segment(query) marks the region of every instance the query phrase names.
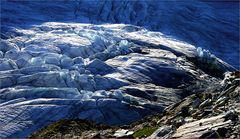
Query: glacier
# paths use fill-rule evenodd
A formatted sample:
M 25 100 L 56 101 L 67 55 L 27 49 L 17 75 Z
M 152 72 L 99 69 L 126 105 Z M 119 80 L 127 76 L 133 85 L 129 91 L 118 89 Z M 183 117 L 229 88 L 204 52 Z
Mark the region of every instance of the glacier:
M 211 51 L 213 54 L 239 69 L 239 55 L 240 51 L 239 44 L 239 1 L 231 1 L 227 2 L 221 1 L 216 2 L 210 1 L 195 0 L 190 2 L 184 1 L 170 1 L 148 0 L 133 1 L 125 0 L 118 1 L 96 0 L 75 0 L 63 1 L 65 0 L 53 1 L 46 0 L 38 1 L 28 1 L 4 0 L 1 3 L 1 30 L 6 31 L 6 32 L 11 30 L 11 34 L 20 35 L 22 34 L 15 29 L 11 26 L 21 26 L 30 27 L 35 24 L 40 24 L 44 22 L 58 21 L 59 22 L 71 22 L 96 24 L 111 23 L 119 23 L 130 24 L 146 28 L 153 31 L 159 31 L 165 34 L 199 47 L 201 47 Z M 1 38 L 8 38 L 10 33 L 1 34 Z M 48 30 L 48 27 L 42 27 L 41 30 Z
M 229 25 L 231 19 L 227 17 L 227 23 L 218 22 L 211 12 L 213 7 L 204 2 L 194 1 L 203 17 L 202 24 L 213 20 L 216 25 L 213 33 L 220 34 L 223 30 L 223 26 L 234 32 L 232 38 L 217 40 L 225 42 L 218 47 L 207 44 L 215 42 L 215 36 L 201 35 L 193 33 L 185 28 L 180 29 L 186 20 L 183 14 L 175 14 L 181 11 L 190 10 L 187 14 L 192 13 L 191 18 L 200 12 L 186 8 L 192 6 L 185 2 L 140 1 L 31 1 L 2 0 L 1 5 L 1 33 L 0 56 L 0 138 L 24 138 L 43 127 L 60 119 L 74 119 L 78 118 L 92 120 L 98 123 L 104 123 L 110 125 L 123 125 L 139 120 L 148 115 L 162 112 L 166 107 L 179 101 L 189 94 L 189 89 L 193 88 L 202 89 L 198 84 L 202 84 L 203 88 L 223 77 L 223 73 L 233 70 L 239 66 L 237 59 L 239 52 L 235 22 Z M 169 18 L 163 18 L 169 12 L 176 16 Z M 171 19 L 180 20 L 178 25 L 172 23 Z M 190 23 L 193 30 L 200 27 Z M 229 52 L 225 51 L 227 45 L 232 47 Z M 232 12 L 229 16 L 237 16 Z M 201 12 L 202 8 L 208 9 Z M 190 40 L 186 39 L 191 36 Z

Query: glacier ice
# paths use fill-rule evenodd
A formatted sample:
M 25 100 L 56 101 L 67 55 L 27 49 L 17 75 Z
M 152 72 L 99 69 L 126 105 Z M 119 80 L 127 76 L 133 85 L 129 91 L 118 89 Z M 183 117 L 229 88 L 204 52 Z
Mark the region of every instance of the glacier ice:
M 4 70 L 8 70 L 17 69 L 17 65 L 16 64 L 13 60 L 9 59 L 0 59 L 0 71 Z
M 200 47 L 198 47 L 197 50 L 197 55 L 200 60 L 206 63 L 210 63 L 215 64 L 217 63 L 217 60 L 215 59 L 217 59 L 215 55 L 211 54 L 208 50 L 204 49 L 203 49 Z
M 201 36 L 193 32 L 187 32 L 185 28 L 192 27 L 196 30 L 195 25 L 183 27 L 182 19 L 181 10 L 191 11 L 187 2 L 174 3 L 166 9 L 168 3 L 160 1 L 163 5 L 158 7 L 150 1 L 90 1 L 86 0 L 78 3 L 57 1 L 40 2 L 36 1 L 5 1 L 1 4 L 3 13 L 1 17 L 2 25 L 0 51 L 0 138 L 23 138 L 48 124 L 61 119 L 76 118 L 86 119 L 111 125 L 123 125 L 140 119 L 147 115 L 162 112 L 164 108 L 180 100 L 186 87 L 193 85 L 198 81 L 204 81 L 203 76 L 212 80 L 217 80 L 204 64 L 215 65 L 220 73 L 234 69 L 232 67 L 207 51 L 196 46 L 205 48 L 209 45 L 203 41 L 214 40 L 211 36 L 205 35 Z M 183 38 L 177 39 L 156 31 L 170 32 L 177 31 L 174 35 L 178 36 L 183 34 Z M 195 11 L 198 16 L 213 17 L 212 13 Z M 104 21 L 120 23 L 124 22 L 129 24 L 104 24 Z M 109 11 L 109 7 L 116 6 L 120 8 L 113 8 L 114 17 Z M 205 8 L 212 11 L 207 5 L 203 4 L 197 9 Z M 216 28 L 222 33 L 221 23 L 217 23 Z M 220 55 L 218 52 L 223 48 L 213 48 L 214 53 Z M 173 11 L 174 16 L 166 16 L 169 10 Z M 16 11 L 20 16 L 13 15 L 7 11 Z M 175 17 L 179 18 L 178 24 L 172 21 Z M 57 15 L 55 9 L 56 4 L 60 10 Z M 234 40 L 230 39 L 229 44 L 235 45 Z M 148 13 L 159 15 L 157 19 Z M 234 29 L 225 24 L 224 26 L 230 30 Z M 194 42 L 203 39 L 202 44 Z M 134 12 L 138 9 L 143 9 L 142 12 Z M 194 12 L 186 12 L 191 15 L 195 16 Z M 47 4 L 49 11 L 43 9 Z M 187 43 L 190 38 L 192 44 Z M 99 23 L 94 25 L 89 23 Z
M 84 65 L 84 59 L 83 58 L 79 56 L 80 57 L 75 57 L 73 60 L 74 64 L 77 64 Z
M 60 119 L 77 118 L 93 120 L 99 123 L 105 123 L 111 125 L 117 125 L 126 124 L 142 118 L 147 115 L 157 112 L 162 112 L 165 107 L 180 99 L 181 86 L 189 86 L 196 80 L 201 81 L 201 75 L 203 74 L 209 78 L 214 78 L 207 75 L 203 72 L 191 72 L 200 67 L 184 57 L 195 58 L 207 57 L 210 60 L 212 56 L 206 51 L 184 42 L 165 36 L 161 33 L 149 31 L 145 29 L 122 24 L 110 25 L 111 24 L 99 25 L 68 23 L 49 22 L 42 25 L 37 25 L 29 29 L 23 28 L 18 30 L 19 33 L 26 34 L 27 30 L 31 31 L 31 37 L 27 40 L 16 37 L 10 39 L 17 41 L 25 41 L 24 45 L 16 43 L 12 46 L 1 49 L 4 56 L 0 61 L 0 124 L 3 128 L 0 131 L 0 138 L 6 138 L 25 137 L 40 128 L 50 123 Z M 231 66 L 217 58 L 213 57 L 223 71 L 231 70 Z M 21 51 L 15 48 L 21 46 Z M 145 87 L 141 85 L 150 86 Z
M 122 28 L 123 31 L 130 32 L 135 32 L 146 28 L 150 30 L 159 31 L 184 41 L 209 50 L 218 57 L 239 68 L 239 52 L 240 50 L 238 46 L 239 30 L 239 7 L 237 1 L 233 2 L 227 2 L 223 1 L 219 2 L 203 1 L 198 0 L 189 2 L 167 1 L 158 1 L 154 0 L 142 1 L 129 1 L 125 0 L 121 1 L 98 1 L 98 0 L 89 2 L 89 0 L 75 1 L 67 1 L 59 0 L 58 2 L 52 1 L 43 2 L 35 1 L 28 2 L 14 1 L 10 1 L 4 0 L 1 4 L 2 13 L 1 20 L 3 24 L 2 29 L 5 33 L 0 35 L 4 38 L 11 38 L 11 36 L 30 36 L 34 34 L 30 31 L 21 31 L 11 26 L 26 26 L 28 27 L 35 23 L 39 24 L 51 21 L 66 22 L 88 23 L 92 24 L 113 23 L 119 23 L 130 24 L 133 26 L 126 26 Z M 54 29 L 55 34 L 64 35 L 63 31 L 74 33 L 81 29 L 72 28 L 66 26 L 62 29 L 60 25 L 54 27 L 49 24 L 45 24 L 37 29 L 44 32 L 50 32 Z M 102 28 L 99 26 L 88 26 L 94 30 L 101 30 L 101 32 L 110 32 L 111 30 Z M 234 49 L 228 49 L 226 53 L 224 50 L 230 46 Z M 50 6 L 46 7 L 45 2 Z M 47 8 L 45 11 L 43 7 Z M 16 15 L 12 13 L 19 13 Z M 58 7 L 57 9 L 53 7 Z M 89 37 L 88 39 L 92 41 Z
M 114 71 L 114 68 L 113 68 L 102 61 L 98 59 L 95 59 L 92 61 L 87 65 L 86 64 L 86 69 L 88 70 L 93 74 L 97 74 L 104 75 Z

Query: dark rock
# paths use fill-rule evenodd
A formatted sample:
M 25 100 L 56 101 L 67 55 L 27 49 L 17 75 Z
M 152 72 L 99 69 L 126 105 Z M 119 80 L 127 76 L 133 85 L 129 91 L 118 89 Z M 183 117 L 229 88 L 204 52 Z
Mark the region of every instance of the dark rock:
M 224 118 L 225 118 L 225 121 L 229 120 L 234 121 L 232 122 L 238 121 L 239 118 L 237 113 L 233 111 L 228 111 L 230 112 L 227 112 Z
M 211 105 L 212 100 L 210 99 L 208 99 L 204 101 L 198 106 L 201 108 Z
M 218 136 L 225 137 L 226 135 L 229 131 L 230 130 L 224 127 L 221 128 L 218 128 L 217 131 L 217 133 L 220 135 Z
M 213 130 L 212 130 L 210 131 L 209 131 L 205 133 L 201 136 L 200 135 L 199 139 L 213 139 L 220 138 L 220 135 L 218 134 L 219 133 Z
M 181 114 L 183 117 L 187 117 L 189 114 L 189 107 L 187 106 L 183 107 L 181 109 Z

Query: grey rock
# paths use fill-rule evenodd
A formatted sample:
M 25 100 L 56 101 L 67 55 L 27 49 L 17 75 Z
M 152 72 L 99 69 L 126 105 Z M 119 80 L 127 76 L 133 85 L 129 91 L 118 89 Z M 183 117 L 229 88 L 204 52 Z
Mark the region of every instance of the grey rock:
M 232 121 L 226 121 L 224 117 L 226 116 L 226 114 L 222 114 L 222 115 L 215 116 L 213 117 L 207 118 L 192 122 L 188 123 L 185 124 L 179 127 L 173 135 L 172 137 L 175 138 L 183 139 L 186 138 L 198 138 L 202 136 L 202 135 L 208 133 L 206 132 L 217 130 L 218 128 L 225 127 L 229 127 L 231 125 Z
M 198 98 L 196 99 L 192 102 L 192 107 L 195 108 L 196 108 L 201 104 L 201 100 Z
M 211 105 L 212 100 L 208 98 L 208 99 L 202 102 L 199 106 L 199 107 L 203 108 L 203 107 Z
M 216 105 L 220 106 L 224 104 L 225 102 L 226 104 L 226 101 L 230 98 L 224 97 L 222 97 L 218 99 L 217 100 L 215 103 Z
M 172 131 L 172 127 L 170 126 L 162 126 L 160 127 L 150 136 L 145 139 L 168 139 L 169 138 Z

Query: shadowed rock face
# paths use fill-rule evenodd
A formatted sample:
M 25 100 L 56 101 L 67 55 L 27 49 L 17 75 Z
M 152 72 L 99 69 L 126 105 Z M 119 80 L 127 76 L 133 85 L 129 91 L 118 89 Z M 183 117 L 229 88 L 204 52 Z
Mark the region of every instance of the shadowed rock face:
M 68 22 L 72 21 L 78 22 L 93 14 L 90 7 L 87 15 L 83 14 L 79 14 L 78 6 L 98 6 L 90 1 L 84 1 L 76 7 L 73 3 L 68 1 L 64 2 L 60 1 L 54 2 L 47 1 L 47 4 L 42 1 L 1 1 L 2 6 L 1 10 L 2 15 L 0 54 L 0 138 L 22 138 L 50 123 L 63 119 L 85 119 L 110 125 L 124 125 L 141 119 L 147 115 L 161 112 L 168 106 L 179 101 L 184 97 L 205 88 L 209 83 L 213 83 L 219 80 L 215 74 L 206 71 L 217 69 L 221 73 L 234 69 L 232 67 L 205 50 L 199 49 L 192 45 L 166 36 L 159 32 L 152 32 L 143 27 L 121 24 L 109 24 L 97 25 Z M 98 18 L 94 19 L 84 21 L 98 22 Z M 210 66 L 203 66 L 205 62 Z M 111 2 L 107 2 L 102 5 L 107 5 Z M 140 7 L 133 3 L 132 6 Z M 196 91 L 188 91 L 193 88 Z M 83 7 L 82 11 L 87 11 Z M 101 13 L 100 17 L 105 17 Z

